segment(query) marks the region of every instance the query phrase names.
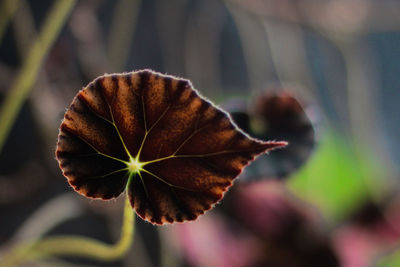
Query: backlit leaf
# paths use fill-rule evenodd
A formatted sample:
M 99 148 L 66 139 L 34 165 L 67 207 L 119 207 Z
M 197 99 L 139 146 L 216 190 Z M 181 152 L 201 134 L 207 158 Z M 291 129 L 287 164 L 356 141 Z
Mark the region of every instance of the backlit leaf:
M 284 146 L 286 142 L 264 142 L 251 138 L 236 128 L 227 114 L 200 96 L 187 80 L 164 75 L 147 70 L 129 73 L 106 75 L 97 78 L 77 94 L 67 111 L 60 127 L 56 156 L 64 175 L 75 190 L 81 194 L 93 198 L 110 199 L 117 197 L 126 189 L 132 206 L 140 217 L 153 223 L 160 224 L 178 221 L 193 220 L 210 208 L 222 198 L 224 192 L 232 185 L 232 181 L 254 157 L 271 149 Z

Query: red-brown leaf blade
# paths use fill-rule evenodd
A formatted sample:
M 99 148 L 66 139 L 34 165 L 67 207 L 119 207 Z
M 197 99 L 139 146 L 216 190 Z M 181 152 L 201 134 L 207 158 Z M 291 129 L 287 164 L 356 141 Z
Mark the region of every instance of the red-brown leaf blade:
M 238 176 L 244 167 L 258 155 L 274 148 L 284 146 L 286 142 L 264 142 L 249 137 L 236 128 L 227 114 L 200 96 L 192 87 L 189 81 L 145 70 L 136 72 L 101 76 L 80 91 L 67 111 L 61 126 L 56 154 L 63 173 L 75 190 L 86 196 L 107 199 L 118 196 L 123 190 L 129 178 L 128 193 L 132 206 L 142 218 L 156 224 L 171 223 L 177 221 L 193 220 L 210 208 L 222 198 L 223 194 L 232 184 L 233 179 Z M 144 164 L 137 170 L 128 170 L 129 163 L 137 160 Z

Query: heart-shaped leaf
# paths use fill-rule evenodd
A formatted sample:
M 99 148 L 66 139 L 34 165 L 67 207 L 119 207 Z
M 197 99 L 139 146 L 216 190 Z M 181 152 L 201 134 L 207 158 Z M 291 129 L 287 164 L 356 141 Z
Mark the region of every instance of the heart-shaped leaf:
M 60 127 L 56 156 L 64 175 L 75 190 L 81 194 L 91 198 L 111 199 L 117 197 L 126 189 L 132 206 L 141 218 L 156 224 L 171 223 L 177 221 L 193 220 L 210 208 L 222 198 L 223 194 L 232 184 L 233 179 L 239 175 L 243 168 L 258 155 L 274 148 L 285 146 L 287 142 L 264 142 L 251 138 L 238 129 L 232 122 L 227 114 L 200 96 L 187 80 L 164 75 L 147 70 L 129 73 L 106 75 L 97 78 L 77 94 L 67 111 Z

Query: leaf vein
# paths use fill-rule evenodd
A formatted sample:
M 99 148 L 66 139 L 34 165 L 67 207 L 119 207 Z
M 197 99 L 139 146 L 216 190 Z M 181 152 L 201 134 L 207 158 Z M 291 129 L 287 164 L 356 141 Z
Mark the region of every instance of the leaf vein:
M 127 162 L 123 160 L 106 154 L 101 152 L 96 148 L 88 141 L 79 135 L 74 133 L 74 131 L 70 129 L 68 129 L 65 125 L 62 130 L 68 132 L 82 141 L 92 148 L 96 153 L 103 156 L 120 162 L 125 163 Z

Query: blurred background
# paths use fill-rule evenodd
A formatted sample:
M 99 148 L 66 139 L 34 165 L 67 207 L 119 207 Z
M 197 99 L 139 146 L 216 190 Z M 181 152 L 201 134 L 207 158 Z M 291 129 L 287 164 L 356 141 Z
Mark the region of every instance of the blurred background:
M 289 148 L 261 157 L 244 171 L 218 206 L 194 222 L 157 227 L 137 219 L 134 244 L 125 257 L 117 262 L 107 263 L 70 257 L 49 259 L 45 262 L 31 262 L 32 266 L 234 266 L 400 266 L 400 141 L 400 2 L 396 0 L 110 0 L 55 1 L 1 0 L 0 5 L 0 254 L 22 241 L 43 235 L 78 234 L 113 243 L 119 236 L 123 202 L 122 198 L 106 202 L 87 199 L 72 191 L 59 169 L 54 154 L 58 131 L 64 112 L 77 92 L 98 76 L 107 73 L 149 69 L 189 79 L 202 95 L 229 111 L 239 127 L 253 136 L 266 140 L 289 140 Z

